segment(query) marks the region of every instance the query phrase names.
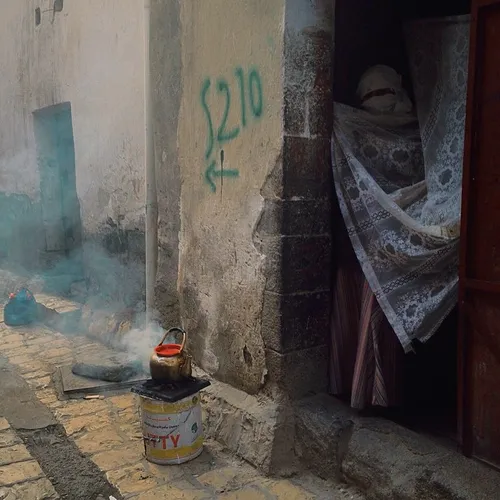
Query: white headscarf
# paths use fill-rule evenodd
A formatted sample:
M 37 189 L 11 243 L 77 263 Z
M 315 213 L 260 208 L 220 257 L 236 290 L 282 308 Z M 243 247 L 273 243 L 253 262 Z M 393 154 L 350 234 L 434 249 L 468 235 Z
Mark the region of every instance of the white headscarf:
M 383 65 L 376 65 L 369 68 L 362 76 L 358 85 L 357 94 L 361 102 L 361 106 L 366 110 L 377 113 L 394 113 L 398 114 L 411 113 L 413 106 L 406 92 L 402 86 L 402 78 L 393 68 Z

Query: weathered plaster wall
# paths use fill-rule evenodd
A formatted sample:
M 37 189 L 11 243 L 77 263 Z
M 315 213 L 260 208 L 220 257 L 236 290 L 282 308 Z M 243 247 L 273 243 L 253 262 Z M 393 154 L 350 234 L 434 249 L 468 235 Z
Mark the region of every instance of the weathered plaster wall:
M 0 169 L 3 189 L 37 196 L 38 182 L 32 112 L 43 107 L 69 101 L 72 107 L 77 173 L 77 186 L 82 208 L 82 218 L 88 231 L 95 231 L 106 217 L 125 216 L 124 224 L 141 221 L 143 209 L 143 155 L 144 145 L 143 122 L 143 11 L 141 2 L 133 0 L 90 0 L 83 2 L 67 0 L 61 13 L 51 14 L 52 0 L 21 0 L 3 5 L 0 35 L 0 55 L 2 63 L 2 78 L 0 82 L 0 97 L 2 104 L 2 122 L 0 126 Z M 35 26 L 35 7 L 41 7 L 41 25 Z
M 143 246 L 144 214 L 144 124 L 143 114 L 144 102 L 143 83 L 144 79 L 143 4 L 135 0 L 66 0 L 62 12 L 53 14 L 53 0 L 18 0 L 2 5 L 0 23 L 0 58 L 2 69 L 0 84 L 1 117 L 0 126 L 0 187 L 2 191 L 27 194 L 32 200 L 39 200 L 39 179 L 35 148 L 32 113 L 41 108 L 64 102 L 71 102 L 75 148 L 77 193 L 80 203 L 84 234 L 91 239 L 97 237 L 99 244 L 107 244 L 119 254 L 123 236 L 131 240 L 131 246 Z M 41 8 L 41 24 L 35 26 L 35 8 Z M 105 224 L 109 217 L 120 231 Z M 87 262 L 91 268 L 95 260 L 90 258 Z
M 267 370 L 261 328 L 264 289 L 266 285 L 265 259 L 256 229 L 264 204 L 263 188 L 267 179 L 280 163 L 283 133 L 282 122 L 283 87 L 282 72 L 284 0 L 184 0 L 181 4 L 182 96 L 178 132 L 179 159 L 181 186 L 181 223 L 179 269 L 179 284 L 183 324 L 191 335 L 192 348 L 196 358 L 203 368 L 220 379 L 254 393 L 263 385 Z
M 38 242 L 43 236 L 40 231 L 40 219 L 39 214 L 40 206 L 25 194 L 4 193 L 0 184 L 0 267 L 5 267 L 8 263 L 11 269 L 15 268 L 21 271 L 27 270 L 29 271 L 36 267 L 38 258 Z

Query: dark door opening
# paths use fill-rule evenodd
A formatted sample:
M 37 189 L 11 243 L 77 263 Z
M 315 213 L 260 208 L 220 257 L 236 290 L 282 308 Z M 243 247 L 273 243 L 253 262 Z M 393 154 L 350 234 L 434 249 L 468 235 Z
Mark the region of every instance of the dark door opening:
M 458 16 L 470 13 L 470 0 L 462 0 L 453 2 L 449 0 L 396 2 L 392 0 L 338 0 L 336 4 L 335 23 L 335 46 L 333 89 L 334 101 L 352 106 L 358 106 L 356 92 L 361 76 L 369 67 L 379 64 L 390 66 L 402 75 L 405 89 L 413 96 L 403 34 L 403 22 L 427 18 L 441 18 L 447 16 Z M 397 406 L 380 409 L 382 413 L 420 431 L 457 440 L 457 312 L 456 307 L 428 342 L 414 344 L 415 352 L 393 358 L 402 359 L 402 366 L 397 366 L 392 358 L 394 351 L 384 359 L 384 352 L 375 358 L 377 363 L 382 359 L 394 379 L 398 379 L 400 396 Z M 337 236 L 337 245 L 340 240 L 350 249 L 341 251 L 349 254 L 339 264 L 344 274 L 344 281 L 349 279 L 348 274 L 352 272 L 352 279 L 359 279 L 360 268 L 348 239 Z M 365 368 L 356 364 L 354 372 L 359 379 Z M 368 411 L 379 413 L 380 407 L 372 408 Z M 352 402 L 352 394 L 344 395 Z M 368 345 L 368 349 L 374 349 L 374 345 Z M 349 299 L 350 308 L 353 301 Z

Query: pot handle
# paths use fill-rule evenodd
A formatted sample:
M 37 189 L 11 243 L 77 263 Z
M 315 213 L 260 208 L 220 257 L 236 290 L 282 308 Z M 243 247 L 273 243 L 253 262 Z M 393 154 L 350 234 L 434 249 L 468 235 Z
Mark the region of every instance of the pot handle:
M 163 343 L 166 339 L 169 334 L 174 331 L 178 331 L 178 332 L 182 333 L 183 338 L 182 341 L 180 348 L 180 352 L 182 352 L 185 346 L 187 338 L 187 336 L 186 331 L 179 327 L 173 327 L 168 330 L 164 335 L 162 339 L 158 345 L 162 345 Z

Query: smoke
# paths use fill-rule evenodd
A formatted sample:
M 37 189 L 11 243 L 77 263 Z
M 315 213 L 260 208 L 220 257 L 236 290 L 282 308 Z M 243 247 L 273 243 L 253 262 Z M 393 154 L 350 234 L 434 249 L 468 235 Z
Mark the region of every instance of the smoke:
M 160 341 L 164 332 L 158 323 L 145 326 L 145 255 L 143 186 L 140 151 L 132 140 L 117 134 L 118 142 L 106 141 L 105 135 L 96 137 L 103 142 L 86 149 L 77 159 L 70 145 L 73 141 L 71 106 L 67 103 L 33 114 L 34 137 L 17 134 L 1 138 L 9 147 L 0 156 L 0 302 L 6 302 L 9 293 L 26 286 L 37 296 L 42 293 L 69 298 L 81 304 L 82 317 L 74 327 L 71 318 L 70 327 L 62 333 L 69 335 L 84 333 L 96 340 L 139 359 L 146 366 L 152 349 Z M 102 159 L 101 145 L 110 151 L 106 155 L 115 162 L 106 167 L 108 173 L 97 176 L 100 166 L 95 163 L 96 158 Z M 22 141 L 31 145 L 17 154 L 10 154 Z M 121 316 L 129 318 L 127 327 L 117 331 L 116 324 L 123 324 Z
M 70 335 L 82 333 L 115 349 L 126 353 L 131 357 L 140 360 L 145 368 L 148 364 L 152 348 L 158 344 L 164 334 L 163 329 L 156 323 L 145 326 L 145 273 L 144 258 L 137 244 L 133 253 L 127 241 L 127 235 L 119 231 L 106 231 L 99 239 L 95 238 L 84 243 L 80 247 L 64 255 L 54 253 L 39 264 L 36 270 L 27 269 L 17 262 L 9 263 L 8 259 L 0 263 L 0 300 L 6 301 L 9 293 L 26 286 L 36 295 L 42 293 L 69 298 L 81 303 L 82 317 L 72 332 L 65 329 L 64 333 Z
M 114 254 L 97 243 L 84 243 L 82 250 L 83 278 L 84 276 L 87 298 L 87 302 L 91 302 L 92 306 L 101 309 L 106 309 L 112 312 L 117 312 L 122 309 L 132 308 L 137 312 L 143 311 L 145 306 L 145 267 L 142 255 L 132 255 L 125 241 L 123 251 Z M 67 271 L 78 271 L 78 264 L 66 261 L 62 264 L 67 266 Z
M 135 328 L 121 336 L 117 346 L 116 347 L 126 352 L 132 359 L 139 360 L 142 364 L 144 370 L 147 374 L 149 371 L 149 361 L 154 347 L 158 345 L 165 333 L 163 329 L 157 323 L 153 323 L 143 328 Z M 174 338 L 170 338 L 167 342 L 175 342 Z
M 69 227 L 65 227 L 64 241 L 69 241 L 69 249 L 48 249 L 47 235 L 51 227 L 43 220 L 41 204 L 25 195 L 8 195 L 0 193 L 0 210 L 4 215 L 0 220 L 0 301 L 5 302 L 9 293 L 26 286 L 36 295 L 44 293 L 56 296 L 66 297 L 81 304 L 81 318 L 73 321 L 73 316 L 59 330 L 66 335 L 84 334 L 135 360 L 140 360 L 147 374 L 152 350 L 161 340 L 165 332 L 157 321 L 145 326 L 145 251 L 144 232 L 131 225 L 124 229 L 123 218 L 107 219 L 101 222 L 93 234 L 85 234 L 79 217 L 66 219 L 66 223 L 70 220 Z M 175 342 L 175 338 L 171 335 L 166 342 Z

